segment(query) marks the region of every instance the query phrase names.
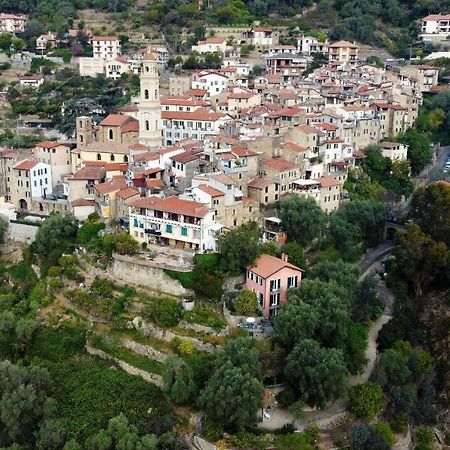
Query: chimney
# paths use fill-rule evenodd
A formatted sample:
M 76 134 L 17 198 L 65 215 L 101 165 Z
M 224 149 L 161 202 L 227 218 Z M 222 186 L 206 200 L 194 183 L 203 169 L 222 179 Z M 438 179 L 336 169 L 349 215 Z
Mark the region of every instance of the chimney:
M 288 255 L 283 252 L 281 255 L 281 259 L 285 262 L 288 262 Z

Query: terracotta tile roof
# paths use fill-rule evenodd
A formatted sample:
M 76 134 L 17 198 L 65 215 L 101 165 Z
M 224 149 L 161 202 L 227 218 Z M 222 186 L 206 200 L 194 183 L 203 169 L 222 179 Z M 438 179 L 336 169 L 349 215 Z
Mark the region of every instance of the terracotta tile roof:
M 123 199 L 127 199 L 133 197 L 140 194 L 138 190 L 131 187 L 123 187 L 125 188 L 121 188 L 117 193 L 117 196 Z
M 185 153 L 180 153 L 176 155 L 170 157 L 171 160 L 177 162 L 184 164 L 194 161 L 199 159 L 199 155 L 193 154 L 190 152 L 183 152 Z
M 36 144 L 36 147 L 46 148 L 49 149 L 54 148 L 60 146 L 70 147 L 70 145 L 65 143 L 60 143 L 56 141 L 43 141 Z
M 134 132 L 138 133 L 139 131 L 139 121 L 135 120 L 131 120 L 121 127 L 121 132 L 123 133 Z
M 151 197 L 143 198 L 136 200 L 129 205 L 133 207 L 160 211 L 200 218 L 205 217 L 211 210 L 202 203 L 199 202 L 182 199 L 176 196 L 172 196 L 162 199 L 158 197 L 152 196 Z
M 273 184 L 274 183 L 270 180 L 266 178 L 255 178 L 251 180 L 250 180 L 248 184 L 248 187 L 257 189 L 261 190 Z
M 225 174 L 221 173 L 211 174 L 211 178 L 225 185 L 236 185 L 236 183 L 232 178 Z
M 149 152 L 145 152 L 134 155 L 134 161 L 150 161 L 159 160 L 160 155 L 158 152 L 154 152 L 148 151 Z
M 359 46 L 351 42 L 343 40 L 340 40 L 329 45 L 329 47 L 334 48 L 338 48 L 342 47 L 347 48 L 359 48 Z
M 303 153 L 307 151 L 307 148 L 301 146 L 292 142 L 286 142 L 283 147 L 283 149 L 288 149 L 286 150 L 293 151 L 299 153 Z
M 21 161 L 15 165 L 14 165 L 13 169 L 22 170 L 29 170 L 36 166 L 40 162 L 37 160 L 30 160 L 26 159 L 26 160 Z
M 117 41 L 120 39 L 116 36 L 92 36 L 92 41 Z
M 241 146 L 234 146 L 231 148 L 231 152 L 235 155 L 239 157 L 248 157 L 257 156 L 257 153 L 253 151 L 247 149 Z
M 184 94 L 187 96 L 192 97 L 190 96 L 197 97 L 204 97 L 207 93 L 208 91 L 204 89 L 190 89 Z
M 302 269 L 290 263 L 276 257 L 265 254 L 263 254 L 259 257 L 258 257 L 253 266 L 248 266 L 247 269 L 259 276 L 265 279 L 285 268 L 296 270 L 302 273 Z
M 207 185 L 200 185 L 196 187 L 206 193 L 212 197 L 218 197 L 226 195 L 223 192 L 212 187 Z
M 103 178 L 104 176 L 104 170 L 102 167 L 96 166 L 86 166 L 71 174 L 73 175 L 69 177 L 69 179 L 76 180 L 99 180 Z
M 160 179 L 146 179 L 145 183 L 147 188 L 152 189 L 162 189 L 165 187 L 164 182 Z
M 71 202 L 71 206 L 74 207 L 91 206 L 95 206 L 95 200 L 93 199 L 89 199 L 79 198 L 81 199 L 77 199 Z
M 263 160 L 263 164 L 272 168 L 279 171 L 283 171 L 295 168 L 297 167 L 295 164 L 283 158 L 271 158 L 273 159 Z
M 116 177 L 113 180 L 108 182 L 102 183 L 95 185 L 95 191 L 101 195 L 105 195 L 119 190 L 125 187 L 126 187 L 126 181 L 124 177 Z
M 316 128 L 303 124 L 305 125 L 299 125 L 297 128 L 297 130 L 299 130 L 307 134 L 317 134 L 321 131 Z
M 322 123 L 320 123 L 316 124 L 317 127 L 324 130 L 329 131 L 334 131 L 338 130 L 338 128 L 337 126 L 330 123 L 324 122 Z
M 341 182 L 336 179 L 332 177 L 322 176 L 324 177 L 317 178 L 316 181 L 318 181 L 320 183 L 321 187 L 327 188 L 328 187 L 340 186 L 341 184 Z

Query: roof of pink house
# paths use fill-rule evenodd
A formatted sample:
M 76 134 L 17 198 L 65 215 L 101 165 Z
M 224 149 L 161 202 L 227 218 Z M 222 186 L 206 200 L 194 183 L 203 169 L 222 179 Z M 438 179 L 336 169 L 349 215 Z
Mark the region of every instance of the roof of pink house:
M 276 273 L 284 268 L 288 268 L 302 272 L 303 270 L 296 266 L 279 258 L 265 254 L 260 255 L 252 266 L 247 267 L 247 269 L 260 276 L 263 278 L 267 278 Z

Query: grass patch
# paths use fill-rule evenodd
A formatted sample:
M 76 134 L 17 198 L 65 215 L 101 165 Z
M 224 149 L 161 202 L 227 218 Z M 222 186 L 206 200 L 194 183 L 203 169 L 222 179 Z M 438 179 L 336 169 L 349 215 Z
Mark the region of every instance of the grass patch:
M 217 312 L 209 306 L 201 305 L 196 305 L 192 311 L 185 311 L 183 314 L 183 319 L 187 322 L 193 324 L 197 324 L 210 327 L 217 329 L 225 328 L 227 324 L 222 315 Z
M 121 331 L 118 330 L 111 333 L 114 336 L 118 338 L 128 338 L 136 342 L 144 345 L 148 345 L 157 350 L 162 352 L 171 353 L 172 349 L 169 343 L 167 342 L 152 336 L 146 336 L 134 329 L 129 329 Z
M 110 355 L 142 370 L 152 373 L 162 375 L 163 365 L 151 359 L 136 353 L 126 348 L 120 346 L 120 345 L 113 335 L 104 336 L 96 335 L 91 339 L 92 345 L 104 351 Z
M 170 330 L 181 336 L 193 337 L 204 343 L 209 343 L 215 345 L 223 345 L 225 339 L 221 336 L 213 335 L 204 333 L 200 333 L 193 330 L 188 329 L 181 327 L 175 327 Z
M 170 270 L 164 269 L 164 272 L 170 277 L 175 280 L 178 280 L 184 288 L 188 289 L 192 289 L 194 284 L 194 273 L 193 271 L 189 272 L 181 272 Z

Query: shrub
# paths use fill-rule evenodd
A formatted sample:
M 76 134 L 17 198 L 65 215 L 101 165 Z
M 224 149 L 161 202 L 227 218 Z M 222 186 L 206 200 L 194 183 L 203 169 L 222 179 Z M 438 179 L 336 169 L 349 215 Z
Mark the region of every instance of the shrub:
M 178 346 L 177 349 L 177 353 L 181 355 L 179 356 L 186 356 L 192 354 L 195 350 L 195 349 L 193 345 L 190 341 L 186 340 L 182 340 Z
M 390 423 L 391 429 L 396 433 L 404 433 L 406 432 L 408 428 L 409 418 L 407 414 L 405 413 L 400 413 L 402 414 L 398 414 L 391 418 Z
M 62 272 L 62 268 L 58 266 L 53 266 L 49 268 L 48 273 L 48 277 L 53 277 L 55 278 L 61 276 Z
M 433 444 L 435 440 L 433 429 L 430 427 L 420 426 L 422 427 L 417 428 L 415 434 L 416 432 L 416 439 L 418 443 L 425 447 L 432 447 Z
M 377 432 L 385 438 L 387 442 L 391 445 L 393 445 L 395 441 L 395 437 L 393 432 L 390 427 L 390 425 L 386 422 L 377 422 L 374 426 Z
M 379 384 L 369 381 L 369 382 L 351 387 L 349 395 L 349 404 L 348 404 L 350 411 L 358 417 L 371 418 L 375 417 L 383 408 L 383 394 L 381 386 Z
M 151 318 L 154 322 L 160 326 L 167 328 L 176 326 L 179 322 L 181 318 L 182 313 L 182 309 L 177 300 L 169 297 L 161 297 L 154 300 L 151 305 L 150 314 Z
M 236 298 L 235 309 L 237 314 L 242 315 L 253 314 L 257 312 L 258 308 L 258 303 L 257 298 L 255 293 L 249 290 L 242 290 L 239 295 L 237 299 Z

